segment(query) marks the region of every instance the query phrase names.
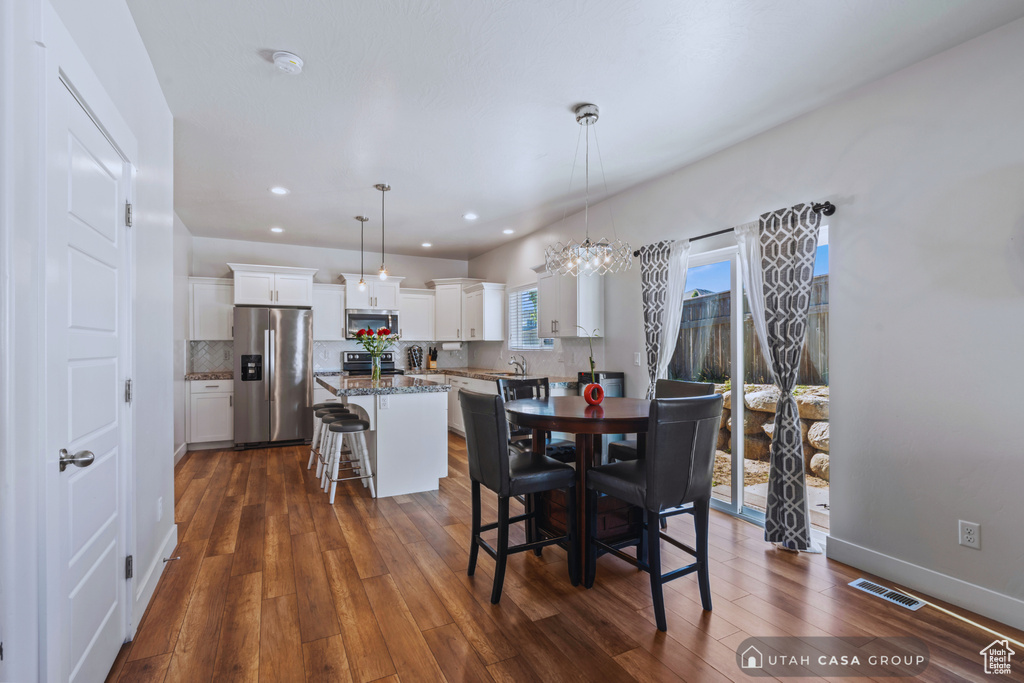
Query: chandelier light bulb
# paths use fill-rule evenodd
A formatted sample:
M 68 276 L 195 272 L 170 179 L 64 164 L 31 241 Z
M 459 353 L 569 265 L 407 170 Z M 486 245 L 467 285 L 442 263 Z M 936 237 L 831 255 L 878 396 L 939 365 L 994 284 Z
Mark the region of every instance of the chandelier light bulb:
M 386 280 L 388 276 L 388 273 L 386 269 L 382 266 L 379 272 L 379 277 L 381 281 Z
M 365 291 L 366 289 L 366 285 L 365 280 L 361 278 L 358 284 L 358 287 L 359 291 Z

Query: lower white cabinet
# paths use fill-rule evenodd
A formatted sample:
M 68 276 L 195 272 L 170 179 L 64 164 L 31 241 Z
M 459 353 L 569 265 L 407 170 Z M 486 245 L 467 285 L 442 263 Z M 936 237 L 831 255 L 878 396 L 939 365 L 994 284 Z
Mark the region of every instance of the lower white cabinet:
M 232 441 L 234 421 L 233 414 L 233 384 L 232 380 L 208 381 L 190 381 L 189 404 L 189 426 L 188 443 Z
M 465 433 L 464 423 L 458 396 L 460 390 L 464 390 L 491 395 L 497 395 L 497 384 L 492 380 L 483 380 L 458 376 L 447 376 L 446 382 L 452 386 L 448 395 L 449 399 L 448 424 L 449 428 L 461 434 Z

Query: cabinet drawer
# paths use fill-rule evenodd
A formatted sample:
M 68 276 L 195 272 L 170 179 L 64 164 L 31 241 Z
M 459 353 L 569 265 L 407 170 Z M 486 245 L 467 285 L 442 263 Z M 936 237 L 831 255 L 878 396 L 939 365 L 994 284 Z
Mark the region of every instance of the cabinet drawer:
M 190 389 L 192 394 L 209 393 L 221 393 L 228 392 L 233 393 L 233 378 L 226 380 L 210 380 L 206 381 L 200 380 L 194 380 L 190 381 Z

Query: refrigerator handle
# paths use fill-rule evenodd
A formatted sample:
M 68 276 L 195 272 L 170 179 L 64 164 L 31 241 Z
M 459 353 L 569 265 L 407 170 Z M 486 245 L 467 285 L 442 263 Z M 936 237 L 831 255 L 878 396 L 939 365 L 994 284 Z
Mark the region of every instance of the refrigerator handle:
M 270 345 L 270 349 L 268 358 L 269 362 L 269 381 L 274 384 L 276 384 L 276 364 L 275 360 L 276 350 L 276 330 L 270 330 L 269 333 Z M 277 387 L 271 387 L 269 383 L 267 387 L 269 396 L 268 395 L 269 400 L 273 401 L 273 394 L 269 393 Z
M 263 350 L 265 375 L 263 379 L 264 389 L 264 399 L 269 402 L 270 398 L 270 357 L 270 330 L 264 330 L 264 346 Z

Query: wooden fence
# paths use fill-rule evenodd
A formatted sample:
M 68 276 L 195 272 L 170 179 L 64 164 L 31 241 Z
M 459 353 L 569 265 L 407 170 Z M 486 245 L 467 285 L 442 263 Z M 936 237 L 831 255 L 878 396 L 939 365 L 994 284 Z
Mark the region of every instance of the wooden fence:
M 689 298 L 685 301 L 677 346 L 669 368 L 669 377 L 687 380 L 723 382 L 731 376 L 731 324 L 731 291 Z M 828 274 L 813 278 L 806 336 L 797 383 L 805 385 L 828 385 Z M 760 344 L 753 329 L 749 308 L 744 298 L 744 333 L 745 383 L 770 383 L 770 373 L 760 351 Z

